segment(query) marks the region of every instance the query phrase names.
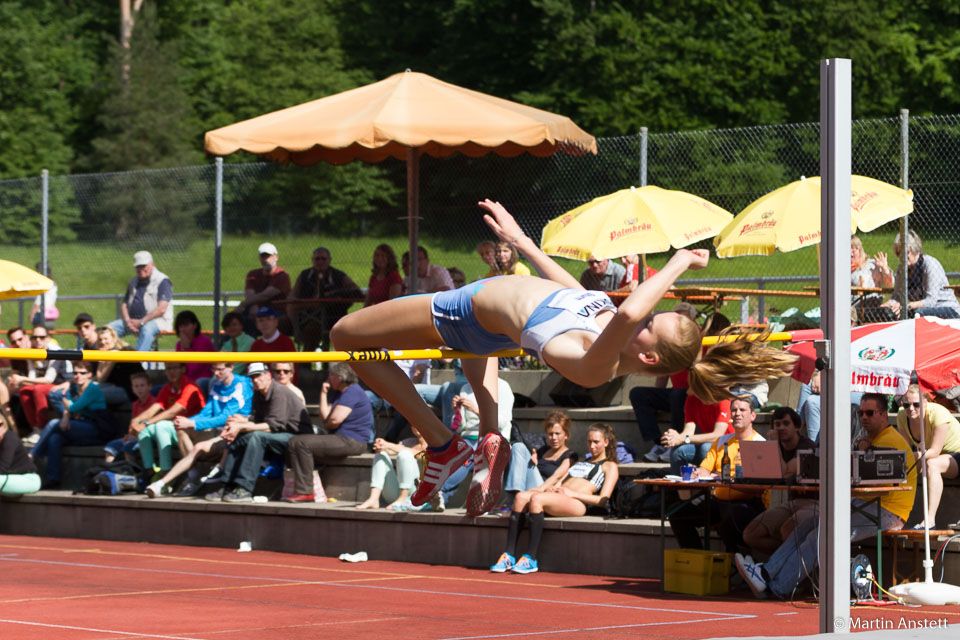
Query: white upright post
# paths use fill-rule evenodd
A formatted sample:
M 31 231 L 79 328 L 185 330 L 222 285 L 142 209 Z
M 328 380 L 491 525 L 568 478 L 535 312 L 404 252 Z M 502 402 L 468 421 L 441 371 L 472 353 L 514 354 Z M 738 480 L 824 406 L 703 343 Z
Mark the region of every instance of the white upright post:
M 850 359 L 850 312 L 851 284 L 849 273 L 851 214 L 851 60 L 834 58 L 820 61 L 821 99 L 820 104 L 821 144 L 820 157 L 822 190 L 821 201 L 822 258 L 821 277 L 821 320 L 825 341 L 821 349 L 826 366 L 821 373 L 821 404 L 820 475 L 821 479 L 819 544 L 820 570 L 820 633 L 846 633 L 850 631 L 850 470 L 851 448 L 850 399 L 851 366 Z

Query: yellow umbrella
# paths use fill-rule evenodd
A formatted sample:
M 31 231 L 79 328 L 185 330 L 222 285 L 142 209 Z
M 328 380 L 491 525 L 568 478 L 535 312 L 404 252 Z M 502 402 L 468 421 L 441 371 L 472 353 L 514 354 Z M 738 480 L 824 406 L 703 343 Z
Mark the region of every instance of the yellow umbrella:
M 408 222 L 411 258 L 415 261 L 418 231 L 419 155 L 445 157 L 458 152 L 473 158 L 492 153 L 507 157 L 528 153 L 542 158 L 561 151 L 573 155 L 597 154 L 596 140 L 572 122 L 569 118 L 443 82 L 424 74 L 407 71 L 378 82 L 207 132 L 205 136 L 205 151 L 215 155 L 226 155 L 241 150 L 261 155 L 270 160 L 308 166 L 323 161 L 340 165 L 357 159 L 367 162 L 379 162 L 389 157 L 405 160 L 407 166 Z M 411 273 L 413 289 L 416 276 L 415 267 Z
M 599 259 L 667 251 L 670 247 L 681 248 L 715 235 L 733 219 L 732 214 L 700 197 L 681 191 L 666 190 L 654 185 L 639 188 L 633 187 L 597 198 L 550 221 L 543 229 L 541 243 L 542 249 L 546 254 L 582 260 L 586 260 L 592 255 Z
M 820 221 L 821 187 L 820 177 L 800 179 L 763 196 L 746 207 L 713 239 L 717 255 L 722 258 L 749 255 L 770 255 L 777 249 L 786 252 L 821 243 Z M 857 230 L 870 231 L 885 223 L 910 213 L 913 209 L 912 192 L 871 178 L 853 175 L 851 181 L 851 234 Z
M 50 279 L 33 270 L 13 262 L 0 259 L 0 300 L 33 296 L 43 293 L 54 286 L 54 282 Z

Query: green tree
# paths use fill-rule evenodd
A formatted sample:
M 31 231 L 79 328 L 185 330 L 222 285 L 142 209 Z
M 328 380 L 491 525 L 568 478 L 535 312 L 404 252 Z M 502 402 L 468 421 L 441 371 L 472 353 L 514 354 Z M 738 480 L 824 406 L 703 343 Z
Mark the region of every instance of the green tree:
M 148 2 L 136 17 L 129 50 L 116 43 L 112 44 L 110 61 L 103 71 L 107 78 L 105 84 L 109 89 L 98 118 L 102 133 L 91 142 L 92 153 L 86 160 L 87 166 L 98 171 L 115 172 L 180 167 L 198 162 L 202 157 L 192 136 L 196 126 L 191 104 L 179 83 L 180 74 L 174 43 L 158 41 L 158 23 L 153 5 Z M 193 232 L 197 216 L 210 210 L 209 201 L 191 197 L 192 193 L 205 190 L 196 171 L 160 171 L 147 174 L 110 173 L 103 177 L 89 207 L 90 230 L 105 223 L 117 239 L 136 233 L 160 237 L 187 236 Z
M 96 67 L 92 51 L 95 41 L 84 29 L 89 17 L 71 3 L 55 2 L 51 0 L 34 0 L 29 3 L 6 1 L 0 3 L 0 178 L 37 176 L 44 167 L 55 173 L 66 172 L 75 158 L 71 137 L 78 124 L 79 107 Z
M 128 51 L 114 41 L 109 63 L 102 71 L 108 92 L 101 107 L 98 119 L 102 133 L 92 141 L 92 153 L 86 162 L 89 168 L 99 171 L 122 171 L 181 166 L 197 163 L 202 158 L 193 135 L 196 125 L 192 106 L 179 81 L 181 75 L 175 43 L 157 40 L 158 26 L 154 6 L 147 2 L 136 18 Z

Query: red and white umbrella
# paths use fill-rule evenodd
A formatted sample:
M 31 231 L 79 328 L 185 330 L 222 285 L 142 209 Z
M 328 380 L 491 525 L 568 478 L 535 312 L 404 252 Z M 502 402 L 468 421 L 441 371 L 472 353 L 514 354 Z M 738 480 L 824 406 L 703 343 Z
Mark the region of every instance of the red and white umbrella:
M 920 386 L 925 391 L 931 392 L 960 385 L 960 320 L 946 320 L 925 316 L 905 321 L 862 325 L 851 329 L 851 391 L 874 392 L 899 395 L 905 393 L 913 370 L 917 370 Z M 805 381 L 812 375 L 815 357 L 813 342 L 800 342 L 789 346 L 785 349 L 801 357 L 793 376 Z

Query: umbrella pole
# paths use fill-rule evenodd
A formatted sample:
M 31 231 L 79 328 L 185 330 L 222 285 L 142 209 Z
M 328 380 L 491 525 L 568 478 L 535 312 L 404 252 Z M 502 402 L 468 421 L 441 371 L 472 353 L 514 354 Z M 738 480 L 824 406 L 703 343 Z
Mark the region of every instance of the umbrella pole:
M 647 277 L 647 267 L 646 258 L 645 254 L 640 254 L 640 263 L 639 267 L 640 271 L 639 276 L 639 280 L 641 283 L 646 281 Z
M 407 168 L 407 200 L 408 214 L 407 218 L 408 226 L 409 257 L 410 271 L 409 277 L 410 289 L 406 294 L 411 295 L 418 293 L 418 243 L 419 201 L 419 160 L 416 148 L 410 146 L 407 150 L 406 164 Z
M 890 590 L 891 594 L 913 604 L 932 606 L 941 606 L 949 604 L 960 604 L 960 587 L 951 584 L 934 582 L 932 576 L 933 563 L 931 559 L 930 546 L 930 530 L 934 527 L 934 523 L 929 522 L 926 448 L 924 419 L 921 414 L 920 446 L 921 450 L 921 455 L 917 463 L 921 471 L 924 526 L 924 538 L 925 556 L 923 561 L 924 577 L 922 581 L 893 586 Z M 918 375 L 914 369 L 911 376 L 911 381 L 916 380 Z

